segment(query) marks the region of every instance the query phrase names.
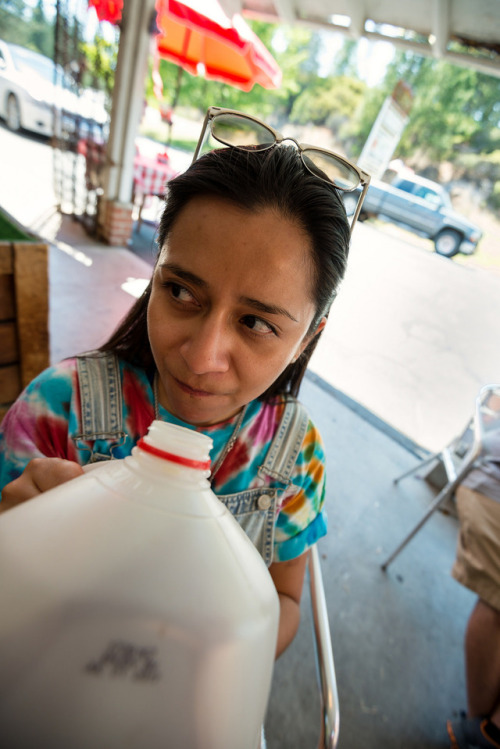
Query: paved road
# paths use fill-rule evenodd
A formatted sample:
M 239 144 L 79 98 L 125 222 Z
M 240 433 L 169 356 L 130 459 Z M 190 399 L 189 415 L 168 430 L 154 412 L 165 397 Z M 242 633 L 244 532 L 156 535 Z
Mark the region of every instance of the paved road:
M 472 411 L 475 396 L 481 384 L 500 381 L 500 348 L 497 344 L 500 315 L 500 277 L 484 270 L 464 266 L 446 259 L 369 224 L 360 224 L 355 229 L 348 272 L 311 365 L 312 370 L 328 383 L 341 391 L 418 444 L 430 449 L 438 449 L 462 428 Z M 2 179 L 0 185 L 0 204 L 26 225 L 42 230 L 54 204 L 51 175 L 52 155 L 49 147 L 39 140 L 13 135 L 0 126 L 0 152 L 2 164 Z M 151 258 L 151 231 L 146 225 L 141 229 L 147 257 Z M 360 445 L 360 463 L 369 445 Z
M 460 431 L 471 414 L 476 393 L 483 383 L 500 382 L 500 348 L 497 344 L 500 315 L 500 277 L 483 270 L 460 265 L 417 246 L 402 241 L 366 223 L 355 228 L 348 272 L 332 311 L 324 336 L 315 353 L 311 368 L 327 381 L 356 400 L 419 444 L 430 449 L 438 449 Z

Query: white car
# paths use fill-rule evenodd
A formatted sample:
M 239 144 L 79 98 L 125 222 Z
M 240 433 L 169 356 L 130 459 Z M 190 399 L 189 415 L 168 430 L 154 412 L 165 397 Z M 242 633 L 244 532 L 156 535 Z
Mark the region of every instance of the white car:
M 108 118 L 100 93 L 84 89 L 76 93 L 77 87 L 75 81 L 49 58 L 26 48 L 0 40 L 0 117 L 5 120 L 8 128 L 14 131 L 24 129 L 50 137 L 61 121 L 65 129 L 74 130 L 94 122 L 103 125 Z

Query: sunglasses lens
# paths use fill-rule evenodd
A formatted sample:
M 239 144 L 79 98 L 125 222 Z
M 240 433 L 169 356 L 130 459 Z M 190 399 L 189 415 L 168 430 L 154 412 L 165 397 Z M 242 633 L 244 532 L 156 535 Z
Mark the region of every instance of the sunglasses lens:
M 274 134 L 264 125 L 246 117 L 235 114 L 222 114 L 214 117 L 211 123 L 211 133 L 214 138 L 225 145 L 231 146 L 248 147 L 252 147 L 257 150 L 265 150 L 273 146 L 275 142 Z
M 352 191 L 360 185 L 360 180 L 358 174 L 350 165 L 335 157 L 335 155 L 320 150 L 312 149 L 304 149 L 302 155 L 304 162 L 309 170 L 314 174 L 322 179 L 326 179 L 331 182 L 339 189 L 346 191 Z

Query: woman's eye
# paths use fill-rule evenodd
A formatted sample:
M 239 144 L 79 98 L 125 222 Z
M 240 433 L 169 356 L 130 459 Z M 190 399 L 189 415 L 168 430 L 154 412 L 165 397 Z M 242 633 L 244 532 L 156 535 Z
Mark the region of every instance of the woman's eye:
M 191 303 L 196 301 L 190 291 L 183 286 L 177 283 L 173 282 L 169 282 L 164 285 L 169 289 L 171 295 L 176 301 L 183 302 L 187 302 Z
M 253 315 L 246 315 L 243 319 L 244 324 L 254 333 L 262 335 L 271 333 L 276 335 L 276 331 L 270 324 L 258 317 Z

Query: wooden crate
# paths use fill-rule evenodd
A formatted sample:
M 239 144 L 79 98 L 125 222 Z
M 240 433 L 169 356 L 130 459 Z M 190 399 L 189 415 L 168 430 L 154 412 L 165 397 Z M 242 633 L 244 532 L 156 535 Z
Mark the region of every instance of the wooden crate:
M 24 387 L 38 374 L 50 364 L 48 310 L 49 304 L 48 281 L 48 244 L 36 241 L 0 241 L 0 420 Z

